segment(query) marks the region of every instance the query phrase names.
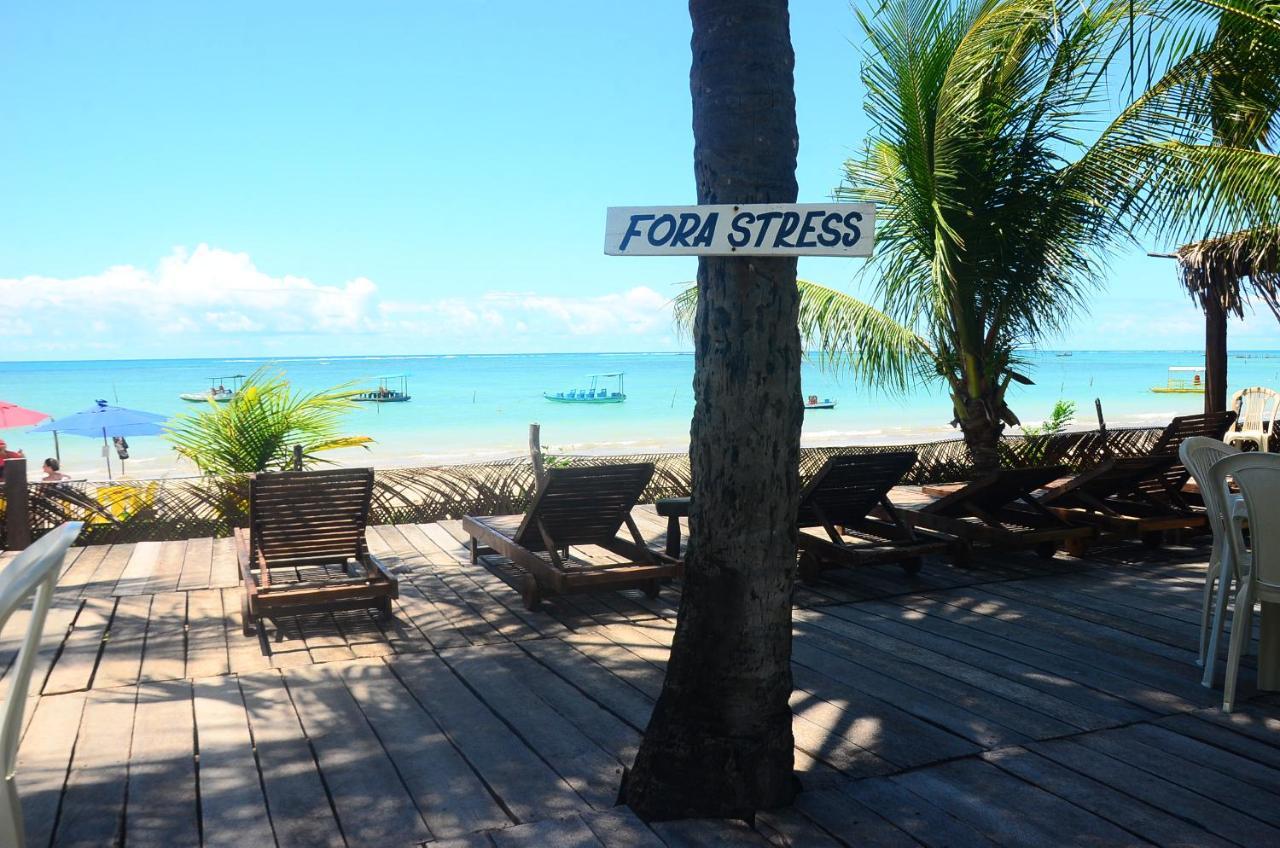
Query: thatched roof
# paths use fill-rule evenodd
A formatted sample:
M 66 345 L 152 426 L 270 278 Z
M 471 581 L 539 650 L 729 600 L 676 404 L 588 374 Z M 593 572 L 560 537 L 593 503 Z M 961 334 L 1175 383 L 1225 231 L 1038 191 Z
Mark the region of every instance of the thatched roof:
M 1203 308 L 1211 298 L 1219 301 L 1225 311 L 1243 318 L 1245 302 L 1251 294 L 1263 301 L 1280 321 L 1280 228 L 1267 227 L 1241 231 L 1183 246 L 1176 252 L 1181 282 Z

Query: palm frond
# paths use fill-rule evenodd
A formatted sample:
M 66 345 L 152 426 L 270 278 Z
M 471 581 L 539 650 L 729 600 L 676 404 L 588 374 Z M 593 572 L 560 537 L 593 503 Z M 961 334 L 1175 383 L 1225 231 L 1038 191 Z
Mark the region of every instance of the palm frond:
M 849 373 L 888 390 L 904 391 L 919 382 L 937 376 L 933 353 L 924 338 L 882 311 L 848 294 L 811 281 L 800 279 L 796 281 L 800 294 L 799 328 L 803 346 L 818 366 L 834 373 Z M 674 299 L 674 315 L 677 328 L 686 335 L 692 328 L 697 306 L 697 285 L 691 284 Z
M 848 294 L 813 282 L 797 280 L 801 298 L 798 326 L 807 351 L 821 351 L 817 361 L 824 368 L 838 372 L 846 371 L 875 385 L 903 392 L 921 381 L 937 376 L 933 353 L 927 341 L 909 327 L 899 323 L 882 311 Z

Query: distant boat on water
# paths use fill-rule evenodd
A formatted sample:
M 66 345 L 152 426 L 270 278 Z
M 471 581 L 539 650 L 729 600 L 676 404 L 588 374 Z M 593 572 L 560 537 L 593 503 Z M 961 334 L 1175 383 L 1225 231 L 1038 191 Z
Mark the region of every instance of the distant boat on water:
M 377 377 L 379 387 L 356 394 L 352 399 L 357 402 L 388 403 L 406 402 L 411 400 L 407 387 L 407 375 L 402 374 L 398 375 L 387 375 Z
M 201 392 L 184 393 L 179 396 L 182 400 L 190 402 L 204 402 L 213 401 L 219 403 L 229 402 L 241 389 L 245 375 L 239 374 L 223 377 L 215 377 L 209 378 L 211 386 L 207 391 Z M 229 381 L 232 387 L 226 386 Z
M 1178 393 L 1205 394 L 1204 379 L 1205 368 L 1198 366 L 1173 366 L 1168 368 L 1168 375 L 1166 385 L 1162 386 L 1154 386 L 1149 390 L 1154 393 Z
M 827 398 L 819 399 L 818 395 L 809 395 L 804 404 L 804 409 L 833 409 L 837 406 L 837 401 Z
M 611 404 L 622 403 L 627 399 L 624 390 L 624 372 L 586 375 L 590 378 L 590 387 L 585 389 L 572 389 L 566 392 L 549 393 L 544 391 L 544 399 L 559 403 L 586 404 Z M 616 380 L 615 387 L 609 385 L 610 380 Z
M 1073 356 L 1073 352 L 1069 351 L 1064 351 L 1058 352 L 1056 354 L 1057 357 L 1069 357 Z

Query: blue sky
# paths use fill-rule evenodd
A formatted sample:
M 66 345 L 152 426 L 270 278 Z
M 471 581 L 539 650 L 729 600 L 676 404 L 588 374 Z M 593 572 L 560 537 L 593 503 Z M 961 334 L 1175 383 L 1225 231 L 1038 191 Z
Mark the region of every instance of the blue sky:
M 687 349 L 671 327 L 667 300 L 696 270 L 696 259 L 615 258 L 601 254 L 605 207 L 694 202 L 688 77 L 690 25 L 683 0 L 620 4 L 596 0 L 431 2 L 113 3 L 48 4 L 14 1 L 0 10 L 0 298 L 0 359 Z M 858 77 L 860 36 L 847 0 L 792 2 L 800 140 L 800 200 L 823 201 L 840 179 L 840 163 L 867 135 Z M 1069 337 L 1049 346 L 1083 348 L 1194 348 L 1201 332 L 1197 311 L 1176 285 L 1172 263 L 1136 254 L 1115 263 L 1109 288 Z M 857 260 L 813 259 L 801 262 L 803 277 L 853 289 Z M 1276 326 L 1264 315 L 1232 328 L 1234 347 L 1276 347 Z

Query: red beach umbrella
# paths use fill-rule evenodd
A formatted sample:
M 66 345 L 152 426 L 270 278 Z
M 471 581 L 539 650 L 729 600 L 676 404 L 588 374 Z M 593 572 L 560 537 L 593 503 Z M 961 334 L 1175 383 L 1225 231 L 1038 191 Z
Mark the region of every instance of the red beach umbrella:
M 23 426 L 31 426 L 52 417 L 45 413 L 25 408 L 9 402 L 0 401 L 0 429 Z

